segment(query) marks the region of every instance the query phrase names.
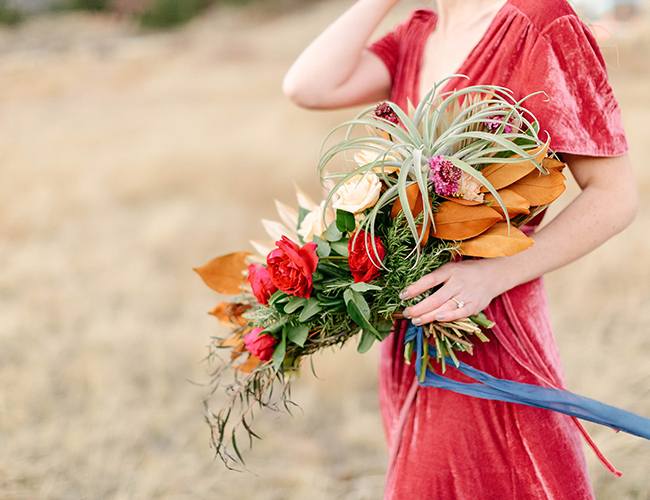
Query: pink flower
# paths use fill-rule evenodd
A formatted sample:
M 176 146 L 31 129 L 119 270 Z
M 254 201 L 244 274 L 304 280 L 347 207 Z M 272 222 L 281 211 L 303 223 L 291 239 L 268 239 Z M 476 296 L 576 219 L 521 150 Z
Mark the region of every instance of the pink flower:
M 489 122 L 484 122 L 484 124 L 487 128 L 488 132 L 496 132 L 502 124 L 505 117 L 500 115 L 496 115 L 488 117 Z M 512 116 L 508 119 L 508 123 L 503 128 L 503 133 L 513 133 L 513 128 L 510 124 L 514 123 L 514 116 Z
M 395 111 L 391 108 L 389 104 L 385 102 L 380 102 L 375 108 L 374 113 L 377 118 L 381 118 L 391 122 L 395 124 L 399 124 L 399 119 Z
M 452 162 L 444 159 L 444 156 L 440 155 L 435 157 L 430 158 L 427 164 L 430 168 L 429 180 L 433 181 L 434 185 L 434 189 L 437 194 L 441 196 L 452 196 L 458 191 L 461 178 L 462 172 L 458 167 L 454 166 Z
M 317 245 L 313 243 L 308 243 L 301 247 L 283 235 L 282 239 L 276 242 L 277 248 L 270 253 L 267 258 L 268 271 L 273 282 L 277 288 L 290 295 L 300 297 L 309 298 L 314 286 L 312 276 L 318 264 L 318 258 L 315 252 Z
M 278 342 L 271 334 L 259 334 L 265 330 L 262 328 L 256 328 L 244 337 L 244 343 L 247 350 L 262 361 L 269 361 L 273 356 L 275 348 Z
M 248 266 L 248 280 L 252 288 L 253 293 L 260 304 L 267 305 L 269 299 L 278 289 L 273 282 L 266 267 L 262 265 L 252 264 Z

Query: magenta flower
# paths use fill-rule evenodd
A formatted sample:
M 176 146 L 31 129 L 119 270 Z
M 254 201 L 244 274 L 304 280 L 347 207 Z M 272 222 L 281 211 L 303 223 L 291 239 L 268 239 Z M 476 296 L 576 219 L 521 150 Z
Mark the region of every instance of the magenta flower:
M 500 115 L 495 115 L 488 117 L 489 122 L 484 122 L 484 124 L 487 128 L 488 132 L 496 132 L 499 128 L 503 122 L 505 117 Z M 513 128 L 510 124 L 514 123 L 514 118 L 512 115 L 508 120 L 508 124 L 504 125 L 503 132 L 506 133 L 513 133 Z
M 437 194 L 441 196 L 451 196 L 458 192 L 460 180 L 463 172 L 449 160 L 445 160 L 444 156 L 440 155 L 428 160 L 427 164 L 430 168 L 429 180 L 434 182 L 434 189 Z
M 385 102 L 380 102 L 375 108 L 374 113 L 377 118 L 381 118 L 391 122 L 395 124 L 399 124 L 399 119 L 395 111 L 391 108 L 389 104 Z

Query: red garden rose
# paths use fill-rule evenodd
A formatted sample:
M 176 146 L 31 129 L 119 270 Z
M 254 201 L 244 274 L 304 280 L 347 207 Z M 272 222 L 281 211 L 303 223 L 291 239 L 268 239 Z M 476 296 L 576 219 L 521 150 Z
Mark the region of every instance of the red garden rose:
M 259 335 L 265 329 L 261 328 L 256 328 L 244 337 L 244 344 L 247 350 L 262 361 L 268 361 L 273 357 L 274 351 L 274 347 L 279 343 L 272 335 L 268 334 Z
M 253 293 L 260 304 L 267 305 L 269 299 L 278 289 L 273 282 L 266 267 L 259 264 L 252 264 L 247 267 L 249 273 L 248 280 L 252 288 Z
M 355 283 L 362 282 L 368 283 L 378 277 L 381 273 L 381 268 L 377 265 L 383 262 L 386 251 L 379 237 L 374 238 L 378 256 L 381 258 L 378 260 L 372 245 L 371 235 L 363 230 L 359 230 L 358 233 L 354 233 L 351 237 L 348 244 L 349 258 L 348 258 L 351 274 L 353 275 Z
M 301 247 L 283 235 L 282 239 L 276 242 L 277 248 L 270 253 L 267 258 L 268 271 L 273 282 L 277 288 L 290 295 L 300 297 L 309 298 L 313 287 L 312 275 L 318 265 L 318 258 L 315 252 L 318 244 L 308 243 Z

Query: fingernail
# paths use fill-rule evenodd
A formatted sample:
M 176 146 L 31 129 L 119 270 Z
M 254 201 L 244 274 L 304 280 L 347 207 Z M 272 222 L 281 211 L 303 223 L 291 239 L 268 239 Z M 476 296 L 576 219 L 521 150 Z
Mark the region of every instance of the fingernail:
M 409 295 L 408 291 L 405 290 L 399 294 L 399 298 L 402 300 L 408 299 Z
M 411 317 L 410 313 L 408 309 L 405 309 L 403 312 L 403 316 L 406 318 L 411 318 Z
M 436 319 L 439 320 L 443 320 L 445 319 L 445 315 L 444 314 L 440 314 L 436 316 Z
M 412 320 L 412 323 L 415 325 L 421 325 L 422 321 L 420 318 L 416 318 Z

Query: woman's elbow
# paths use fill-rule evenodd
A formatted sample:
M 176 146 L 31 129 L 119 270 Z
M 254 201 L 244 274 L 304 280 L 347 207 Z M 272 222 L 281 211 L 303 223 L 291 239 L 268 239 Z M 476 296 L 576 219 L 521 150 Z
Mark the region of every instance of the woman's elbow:
M 300 82 L 289 73 L 288 73 L 283 80 L 282 89 L 283 93 L 289 100 L 302 107 L 312 109 L 317 109 L 322 107 L 312 85 L 310 85 L 306 82 Z

